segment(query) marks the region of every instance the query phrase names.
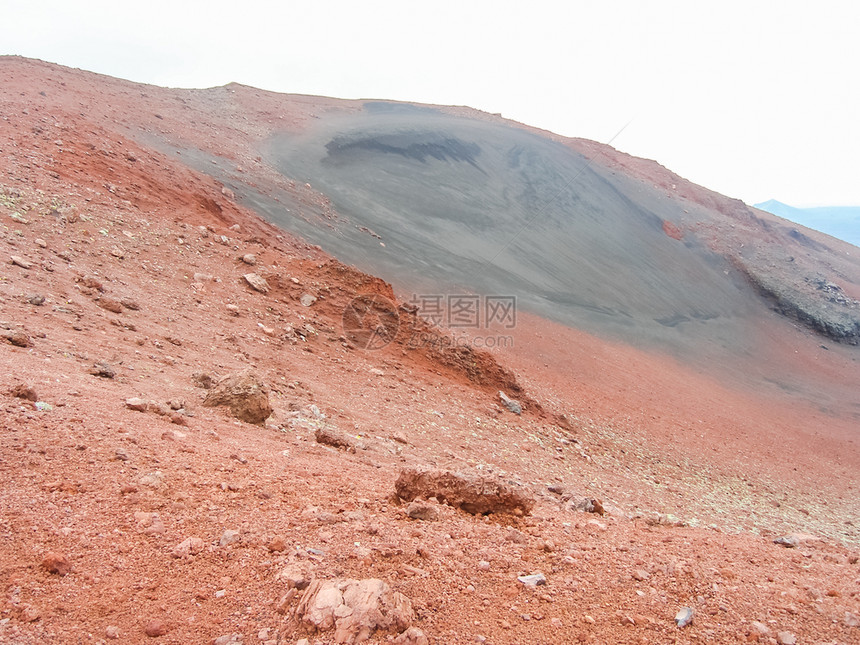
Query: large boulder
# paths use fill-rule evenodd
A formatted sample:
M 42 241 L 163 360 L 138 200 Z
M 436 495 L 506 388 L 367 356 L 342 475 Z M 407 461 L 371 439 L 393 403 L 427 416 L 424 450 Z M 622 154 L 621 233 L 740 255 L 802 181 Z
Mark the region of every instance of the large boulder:
M 296 617 L 306 625 L 318 631 L 334 630 L 334 642 L 351 644 L 364 642 L 377 630 L 398 634 L 408 629 L 414 620 L 414 614 L 410 600 L 402 594 L 394 591 L 383 580 L 370 578 L 362 580 L 346 579 L 316 580 L 307 587 L 296 609 Z
M 473 514 L 506 513 L 518 515 L 529 514 L 535 503 L 534 498 L 521 486 L 495 478 L 479 475 L 471 475 L 436 469 L 408 468 L 402 470 L 394 485 L 398 498 L 409 501 L 419 498 L 427 499 L 434 497 L 438 500 Z
M 261 424 L 272 414 L 273 410 L 269 401 L 269 389 L 250 368 L 237 373 L 224 377 L 209 391 L 202 405 L 208 407 L 226 406 L 233 416 L 248 423 Z

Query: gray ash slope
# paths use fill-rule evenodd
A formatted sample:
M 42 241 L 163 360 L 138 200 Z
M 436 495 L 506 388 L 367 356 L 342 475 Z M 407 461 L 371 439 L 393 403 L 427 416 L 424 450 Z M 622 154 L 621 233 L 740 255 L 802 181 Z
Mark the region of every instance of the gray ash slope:
M 627 336 L 662 339 L 670 327 L 673 339 L 684 324 L 703 325 L 709 320 L 741 318 L 751 313 L 744 286 L 726 278 L 729 263 L 693 238 L 682 243 L 663 231 L 663 218 L 636 200 L 636 186 L 611 181 L 606 173 L 563 145 L 515 128 L 429 112 L 425 109 L 380 112 L 377 108 L 356 116 L 328 121 L 304 134 L 278 136 L 269 142 L 268 157 L 283 174 L 311 184 L 330 198 L 337 213 L 349 219 L 348 225 L 317 232 L 313 238 L 337 256 L 413 289 L 460 293 L 516 295 L 525 307 L 566 323 Z M 274 222 L 290 227 L 282 208 L 256 203 Z
M 828 256 L 829 248 L 804 236 L 776 217 L 768 221 L 742 205 L 735 213 L 721 213 L 694 201 L 674 198 L 642 180 L 591 161 L 565 143 L 510 124 L 465 117 L 427 107 L 373 101 L 358 113 L 324 116 L 303 133 L 276 135 L 263 146 L 264 158 L 286 177 L 309 184 L 329 198 L 338 219 L 322 226 L 297 219 L 287 207 L 290 195 L 234 186 L 246 201 L 279 225 L 304 235 L 341 259 L 419 293 L 474 293 L 518 296 L 521 308 L 594 332 L 687 354 L 703 347 L 743 352 L 755 345 L 757 323 L 774 309 L 836 339 L 855 344 L 860 334 L 860 316 L 849 298 L 840 305 L 815 292 L 815 281 L 836 279 L 823 273 L 827 260 L 798 265 L 792 247 Z M 838 274 L 840 279 L 860 274 L 855 265 Z M 791 305 L 773 295 L 790 293 Z M 749 245 L 739 241 L 753 229 Z M 781 291 L 762 286 L 780 284 Z
M 639 346 L 657 348 L 684 358 L 709 358 L 725 354 L 752 358 L 762 353 L 762 340 L 776 327 L 800 329 L 814 343 L 833 339 L 846 347 L 860 342 L 860 255 L 855 247 L 695 185 L 651 161 L 634 158 L 592 141 L 565 138 L 473 110 L 380 101 L 364 102 L 275 94 L 233 84 L 220 88 L 187 91 L 183 109 L 198 104 L 223 112 L 231 123 L 246 122 L 249 129 L 263 135 L 253 144 L 256 157 L 241 165 L 225 139 L 223 156 L 167 137 L 157 128 L 132 133 L 142 142 L 169 153 L 180 153 L 188 164 L 222 181 L 239 201 L 285 229 L 315 243 L 343 261 L 393 282 L 401 295 L 464 293 L 517 296 L 519 308 L 565 324 Z M 278 108 L 305 115 L 300 126 L 271 127 Z M 264 98 L 271 109 L 261 113 L 248 106 Z

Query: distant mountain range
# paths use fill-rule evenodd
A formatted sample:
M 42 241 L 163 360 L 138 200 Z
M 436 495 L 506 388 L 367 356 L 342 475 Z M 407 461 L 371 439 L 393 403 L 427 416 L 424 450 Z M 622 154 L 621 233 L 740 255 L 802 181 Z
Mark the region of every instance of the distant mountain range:
M 817 230 L 860 247 L 860 206 L 797 208 L 772 199 L 768 201 L 753 205 L 757 208 L 799 224 Z

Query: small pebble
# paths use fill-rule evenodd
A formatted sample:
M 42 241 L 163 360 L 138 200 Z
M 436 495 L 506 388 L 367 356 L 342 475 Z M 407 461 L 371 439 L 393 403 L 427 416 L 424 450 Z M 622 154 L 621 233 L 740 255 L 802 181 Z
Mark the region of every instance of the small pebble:
M 781 645 L 796 645 L 797 641 L 796 637 L 793 633 L 786 631 L 781 631 L 777 633 L 777 642 Z
M 159 620 L 151 620 L 146 626 L 144 630 L 146 636 L 151 637 L 159 637 L 164 635 L 168 632 L 167 628 L 163 622 Z
M 12 264 L 20 267 L 25 269 L 29 269 L 32 267 L 32 263 L 18 256 L 11 256 L 11 260 Z
M 518 581 L 527 586 L 532 586 L 545 585 L 547 582 L 545 577 L 543 573 L 538 572 L 538 573 L 529 575 L 521 576 L 517 578 Z
M 42 567 L 50 573 L 62 576 L 67 575 L 71 570 L 71 564 L 67 558 L 63 555 L 55 552 L 50 552 L 43 558 Z
M 682 628 L 688 625 L 693 621 L 694 613 L 693 609 L 688 607 L 684 607 L 679 610 L 674 619 L 678 627 Z

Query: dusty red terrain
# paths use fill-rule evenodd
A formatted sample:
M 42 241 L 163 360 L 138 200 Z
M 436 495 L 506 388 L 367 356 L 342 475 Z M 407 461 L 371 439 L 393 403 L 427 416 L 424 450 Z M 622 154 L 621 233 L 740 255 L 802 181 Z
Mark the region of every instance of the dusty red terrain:
M 418 627 L 432 643 L 860 642 L 860 506 L 857 420 L 845 403 L 859 378 L 851 349 L 821 350 L 816 339 L 781 322 L 766 331 L 778 370 L 806 375 L 802 394 L 751 384 L 753 375 L 695 368 L 522 314 L 512 349 L 483 354 L 410 350 L 402 335 L 416 329 L 405 311 L 399 338 L 377 351 L 362 351 L 343 330 L 342 313 L 353 297 L 371 292 L 394 298 L 388 285 L 343 265 L 240 208 L 217 182 L 139 143 L 141 133 L 169 122 L 175 137 L 224 154 L 276 127 L 300 127 L 326 100 L 296 99 L 291 113 L 272 112 L 277 101 L 262 91 L 256 97 L 257 122 L 233 126 L 229 114 L 206 112 L 205 95 L 174 93 L 19 59 L 0 60 L 0 306 L 1 340 L 0 415 L 0 643 L 162 642 L 203 644 L 234 633 L 244 643 L 334 642 L 333 632 L 311 633 L 292 618 L 298 597 L 286 598 L 285 567 L 311 578 L 380 578 L 412 601 Z M 410 520 L 394 496 L 394 481 L 405 466 L 429 466 L 487 474 L 522 483 L 538 501 L 531 514 L 476 516 L 441 505 L 439 521 Z M 204 408 L 201 375 L 224 376 L 252 365 L 271 389 L 272 417 L 262 426 L 236 421 L 222 408 Z M 344 433 L 355 450 L 336 449 L 313 440 L 320 427 Z M 312 218 L 325 208 L 324 198 L 298 185 Z M 605 516 L 570 508 L 581 497 L 602 500 Z M 176 558 L 175 547 L 191 536 L 203 540 L 202 551 Z M 498 389 L 525 403 L 520 417 L 501 406 Z M 268 280 L 268 293 L 252 290 L 242 275 L 253 272 Z M 672 620 L 683 606 L 695 610 L 692 624 L 679 629 Z M 516 577 L 540 571 L 547 585 L 527 588 Z M 157 403 L 149 413 L 130 409 L 125 401 L 137 397 Z M 795 549 L 772 542 L 785 534 L 797 535 Z M 386 642 L 395 635 L 376 633 L 370 642 Z

